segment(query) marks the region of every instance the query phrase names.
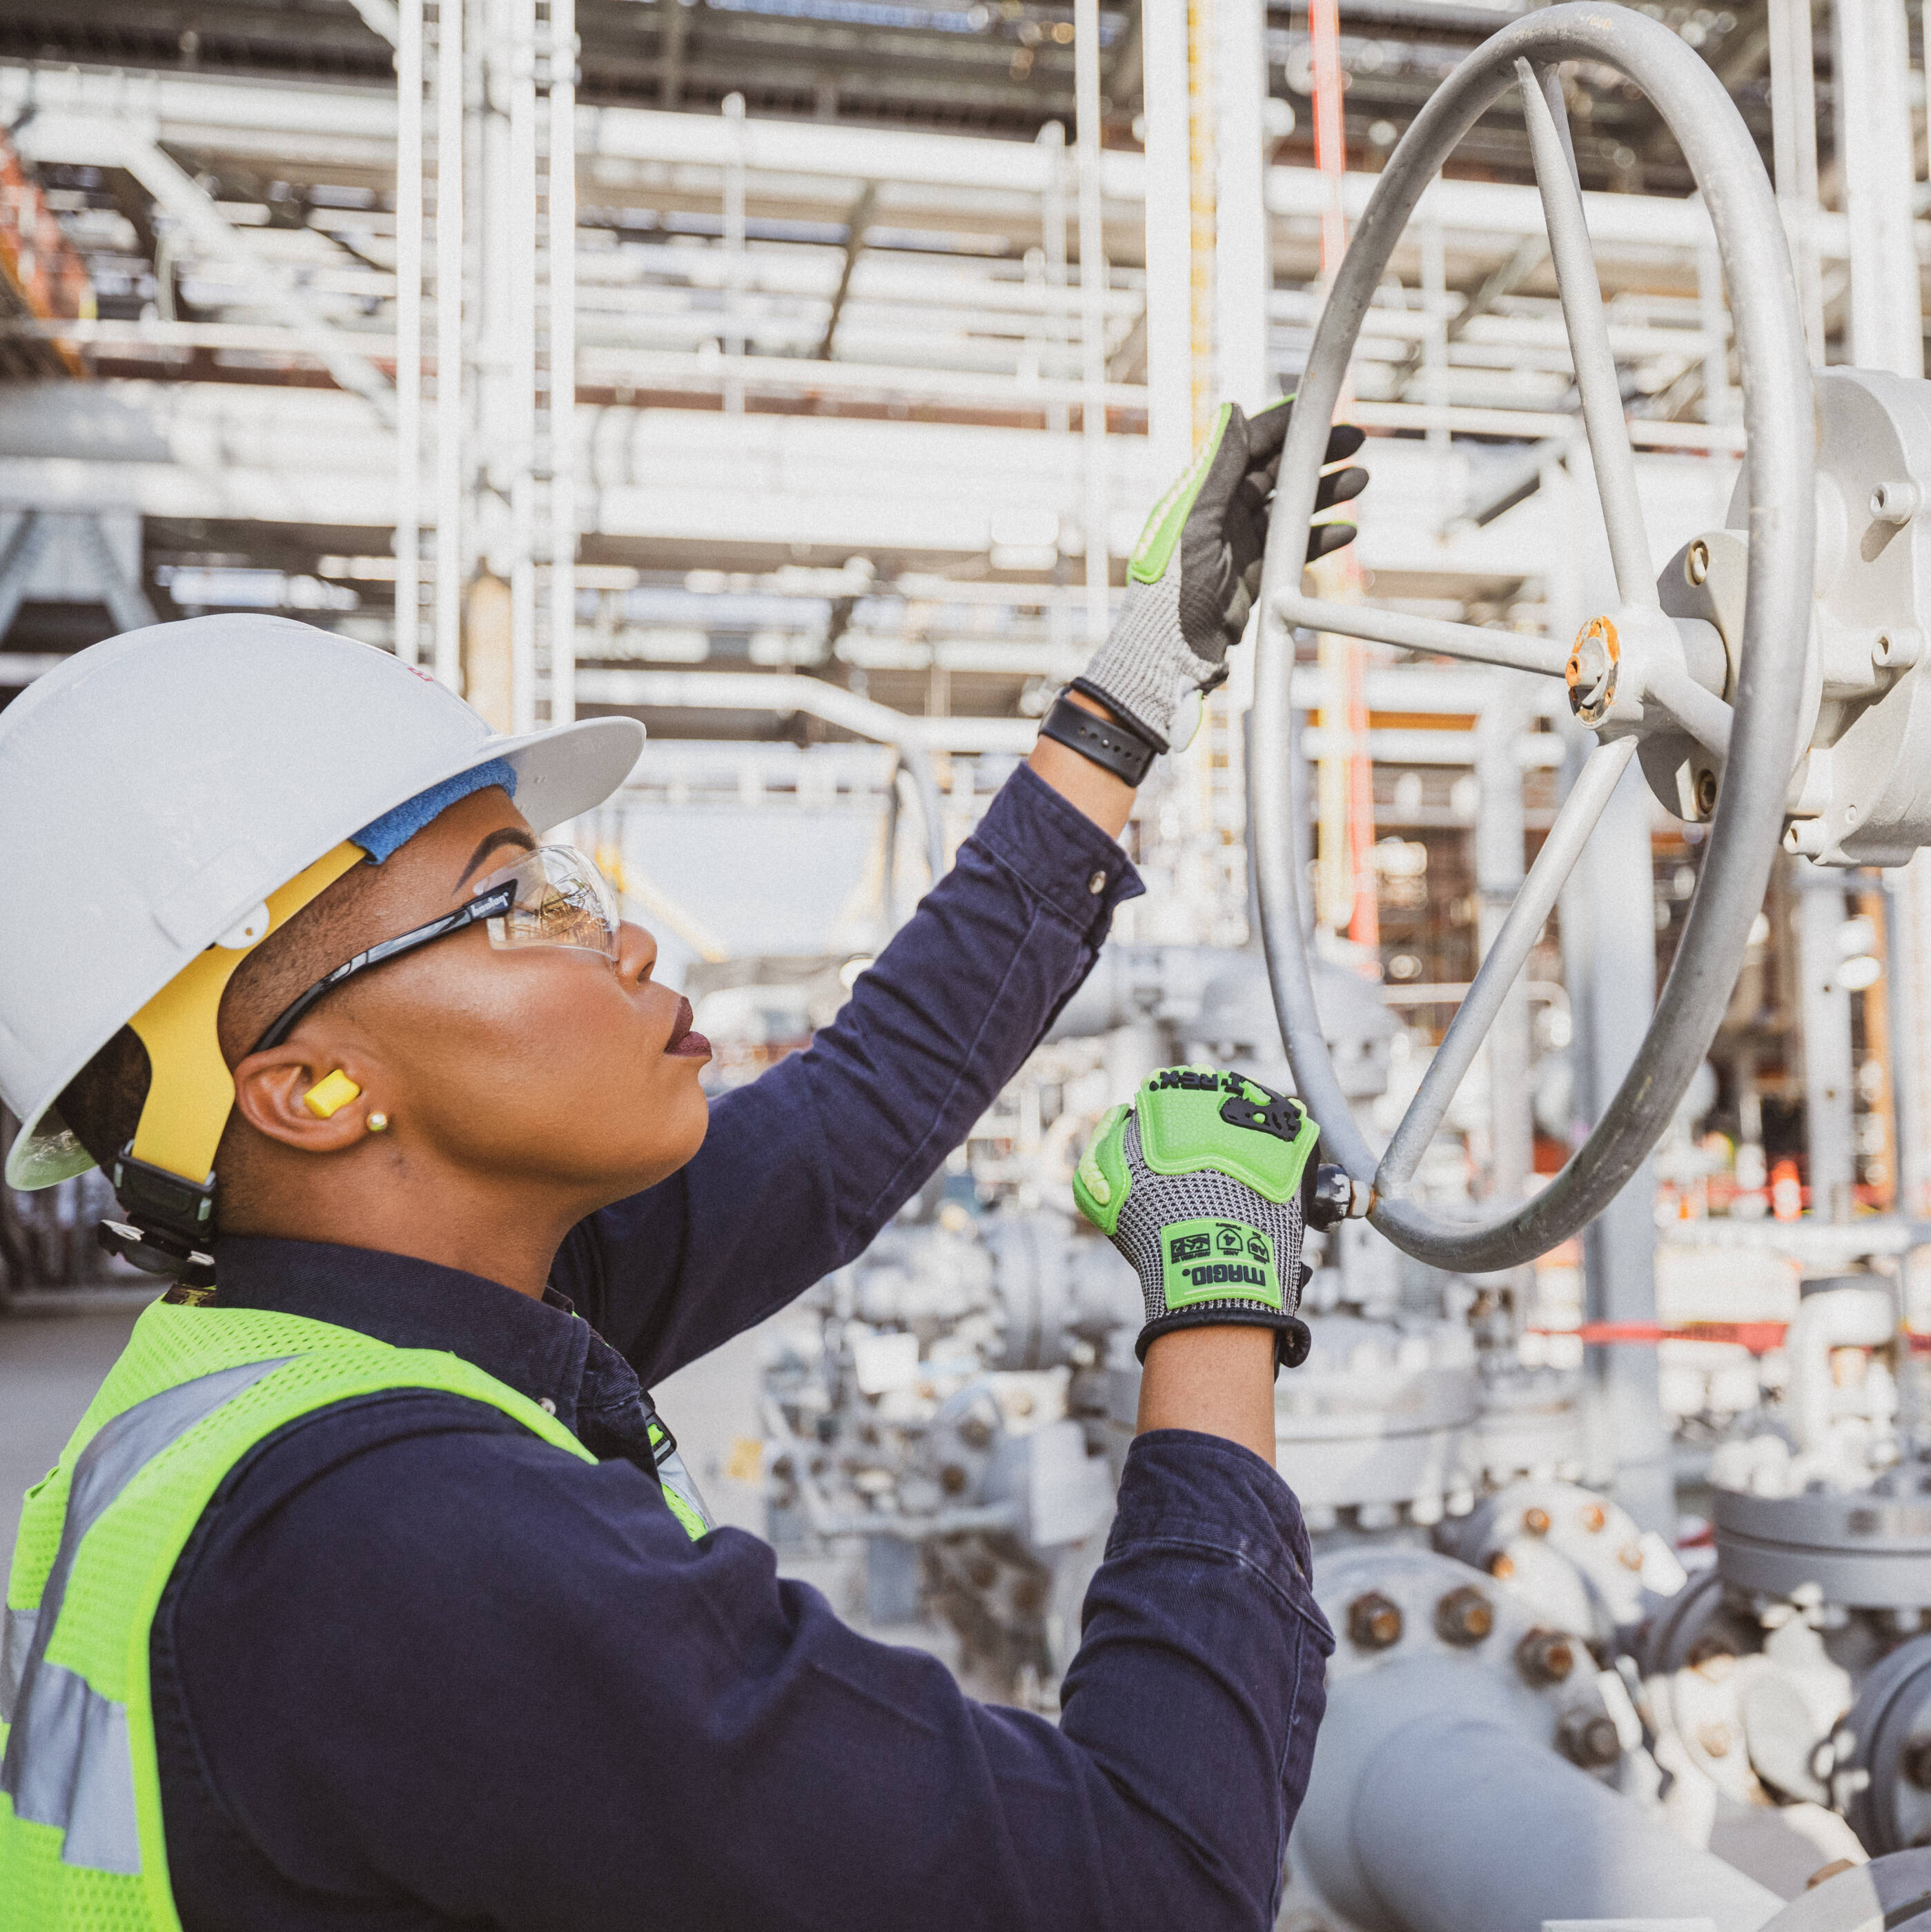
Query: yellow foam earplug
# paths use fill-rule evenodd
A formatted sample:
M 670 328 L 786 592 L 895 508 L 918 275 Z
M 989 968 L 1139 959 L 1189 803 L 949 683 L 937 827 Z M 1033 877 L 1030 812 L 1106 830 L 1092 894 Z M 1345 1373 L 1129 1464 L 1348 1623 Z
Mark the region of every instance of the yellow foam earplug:
M 326 1119 L 361 1095 L 361 1088 L 339 1069 L 334 1070 L 312 1086 L 304 1096 L 304 1105 L 317 1118 Z

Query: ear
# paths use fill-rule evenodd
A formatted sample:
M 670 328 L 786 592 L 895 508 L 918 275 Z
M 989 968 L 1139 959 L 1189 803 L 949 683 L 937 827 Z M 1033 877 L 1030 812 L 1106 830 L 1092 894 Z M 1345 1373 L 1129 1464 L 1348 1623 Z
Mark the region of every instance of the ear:
M 335 1042 L 299 1032 L 279 1047 L 245 1057 L 233 1070 L 236 1111 L 243 1120 L 263 1136 L 299 1151 L 315 1154 L 338 1153 L 369 1138 L 368 1116 L 381 1108 L 380 1067 L 375 1057 L 359 1043 L 345 1038 Z M 337 1070 L 362 1090 L 324 1118 L 305 1104 L 309 1093 Z

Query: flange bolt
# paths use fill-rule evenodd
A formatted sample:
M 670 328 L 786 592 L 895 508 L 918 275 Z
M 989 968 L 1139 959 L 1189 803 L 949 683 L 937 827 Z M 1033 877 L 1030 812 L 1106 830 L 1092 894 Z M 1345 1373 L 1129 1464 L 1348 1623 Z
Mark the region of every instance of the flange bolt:
M 1517 1646 L 1515 1657 L 1518 1669 L 1528 1683 L 1539 1686 L 1560 1682 L 1569 1677 L 1575 1666 L 1575 1650 L 1571 1640 L 1560 1631 L 1536 1628 L 1528 1632 Z
M 1491 1634 L 1494 1624 L 1494 1608 L 1488 1597 L 1474 1586 L 1464 1586 L 1448 1592 L 1437 1604 L 1434 1619 L 1437 1632 L 1445 1642 L 1464 1648 L 1481 1642 Z
M 1922 632 L 1914 626 L 1895 625 L 1877 633 L 1872 648 L 1872 661 L 1878 668 L 1900 671 L 1912 668 L 1923 657 L 1924 643 Z
M 1899 527 L 1909 521 L 1921 504 L 1921 493 L 1915 483 L 1907 478 L 1880 482 L 1872 491 L 1869 503 L 1869 513 L 1874 521 Z
M 1347 1629 L 1350 1640 L 1358 1647 L 1369 1651 L 1387 1649 L 1398 1642 L 1403 1633 L 1404 1621 L 1401 1608 L 1392 1600 L 1377 1592 L 1370 1592 L 1354 1600 L 1347 1608 Z
M 1557 1748 L 1574 1763 L 1586 1769 L 1599 1768 L 1615 1763 L 1621 1755 L 1621 1742 L 1615 1724 L 1605 1713 L 1580 1708 L 1566 1713 L 1557 1725 L 1556 1740 Z

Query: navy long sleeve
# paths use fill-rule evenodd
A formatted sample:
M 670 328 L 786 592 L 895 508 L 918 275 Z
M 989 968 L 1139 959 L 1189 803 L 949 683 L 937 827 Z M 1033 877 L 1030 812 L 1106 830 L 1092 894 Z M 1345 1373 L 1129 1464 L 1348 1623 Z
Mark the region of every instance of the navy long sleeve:
M 1038 1932 L 1263 1932 L 1311 1754 L 1329 1637 L 1309 1589 L 1308 1544 L 1292 1493 L 1256 1456 L 1218 1438 L 1165 1431 L 1134 1444 L 1059 1724 L 968 1700 L 935 1660 L 858 1637 L 809 1587 L 778 1579 L 768 1546 L 731 1529 L 690 1541 L 664 1506 L 644 1441 L 639 1368 L 657 1376 L 758 1319 L 862 1246 L 978 1118 L 1089 966 L 1113 897 L 1137 887 L 1116 846 L 1025 772 L 818 1045 L 718 1104 L 703 1154 L 672 1182 L 597 1216 L 572 1235 L 544 1302 L 424 1262 L 315 1243 L 227 1239 L 218 1260 L 222 1300 L 338 1322 L 404 1347 L 448 1348 L 552 1410 L 600 1460 L 589 1464 L 551 1448 L 491 1408 L 409 1390 L 338 1405 L 281 1430 L 230 1473 L 178 1564 L 154 1623 L 150 1657 L 170 1873 L 185 1932 L 500 1927 L 509 1932 L 592 1932 L 602 1927 Z
M 948 872 L 855 986 L 845 1006 L 810 1047 L 713 1103 L 705 1144 L 688 1166 L 659 1186 L 591 1216 L 572 1232 L 557 1258 L 551 1279 L 649 1381 L 658 1379 L 761 1320 L 857 1254 L 942 1163 L 1011 1078 L 1092 966 L 1116 904 L 1143 890 L 1120 848 L 1068 801 L 1022 766 L 997 796 Z

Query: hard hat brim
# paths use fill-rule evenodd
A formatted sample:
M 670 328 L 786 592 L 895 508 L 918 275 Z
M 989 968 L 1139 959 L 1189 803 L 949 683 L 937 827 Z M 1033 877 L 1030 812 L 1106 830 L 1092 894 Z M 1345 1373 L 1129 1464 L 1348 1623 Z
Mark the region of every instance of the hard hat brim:
M 499 758 L 509 763 L 517 772 L 516 806 L 540 835 L 604 802 L 621 787 L 635 764 L 647 735 L 642 723 L 632 717 L 614 716 L 579 721 L 569 725 L 526 734 L 494 736 L 470 746 L 444 770 L 411 774 L 402 794 L 389 802 L 396 806 L 428 787 Z M 86 1172 L 96 1164 L 58 1113 L 58 1096 L 107 1042 L 94 1041 L 77 1061 L 60 1073 L 25 1114 L 26 1124 L 8 1151 L 5 1172 L 5 1184 L 25 1192 L 43 1188 Z M 311 856 L 317 859 L 356 828 L 351 824 Z M 286 882 L 277 878 L 261 882 L 263 896 Z

